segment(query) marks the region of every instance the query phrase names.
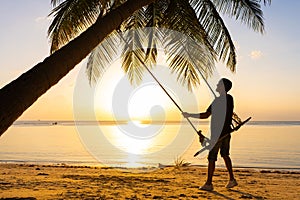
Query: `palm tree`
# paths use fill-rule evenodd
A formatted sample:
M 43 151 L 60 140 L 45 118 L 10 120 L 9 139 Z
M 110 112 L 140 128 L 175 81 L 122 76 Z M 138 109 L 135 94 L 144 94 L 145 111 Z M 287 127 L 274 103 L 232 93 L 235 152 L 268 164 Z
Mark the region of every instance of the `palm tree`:
M 52 41 L 51 50 L 51 55 L 28 71 L 4 87 L 0 91 L 0 118 L 1 122 L 0 127 L 0 135 L 2 135 L 16 119 L 42 95 L 62 78 L 92 51 L 103 39 L 116 30 L 120 31 L 129 30 L 133 28 L 149 26 L 164 27 L 181 31 L 203 44 L 210 50 L 212 58 L 216 55 L 220 59 L 226 61 L 229 68 L 234 71 L 236 63 L 234 46 L 228 31 L 223 21 L 218 12 L 220 11 L 241 20 L 257 31 L 263 32 L 263 23 L 262 12 L 260 8 L 260 0 L 226 0 L 221 1 L 213 0 L 138 0 L 117 0 L 113 1 L 109 0 L 50 0 L 55 7 L 52 14 L 55 16 L 52 24 L 49 30 L 49 34 Z M 192 74 L 191 81 L 187 81 L 189 85 L 199 83 L 193 73 L 193 66 L 186 62 L 188 67 L 184 66 L 180 59 L 170 56 L 174 64 L 171 68 L 175 71 L 179 71 L 179 76 L 183 74 L 179 67 L 183 67 L 185 71 Z M 150 58 L 150 62 L 155 62 L 155 43 L 152 42 L 151 49 L 143 50 L 140 56 L 134 52 L 128 52 L 125 54 L 133 53 L 129 58 L 128 63 L 133 62 L 133 60 L 139 58 L 142 62 L 146 62 L 145 58 Z M 130 74 L 136 74 L 130 70 L 137 71 L 137 75 L 142 70 L 136 66 L 124 69 Z M 264 4 L 272 2 L 270 0 L 263 0 Z M 95 71 L 91 67 L 90 72 Z M 184 82 L 188 79 L 183 78 Z M 135 76 L 130 77 L 133 80 Z M 91 56 L 96 55 L 92 53 Z
M 99 16 L 93 25 L 92 25 L 80 35 L 63 47 L 58 50 L 43 61 L 39 63 L 16 79 L 5 86 L 0 90 L 0 135 L 2 135 L 24 111 L 28 108 L 42 95 L 60 80 L 93 50 L 103 39 L 118 27 L 119 27 L 122 22 L 133 14 L 137 10 L 150 3 L 155 0 L 127 0 L 127 1 L 104 15 Z M 57 2 L 60 0 L 54 1 L 52 2 Z
M 254 30 L 263 33 L 264 29 L 263 19 L 259 1 L 255 0 L 249 1 L 225 0 L 221 1 L 217 0 L 159 0 L 152 3 L 134 13 L 131 17 L 124 21 L 118 29 L 111 35 L 117 35 L 116 32 L 121 33 L 131 31 L 125 38 L 120 38 L 123 42 L 116 40 L 107 40 L 104 46 L 100 46 L 94 50 L 90 55 L 87 70 L 88 77 L 91 82 L 95 81 L 102 75 L 105 70 L 118 55 L 120 48 L 122 49 L 123 61 L 122 67 L 127 74 L 131 82 L 139 82 L 142 78 L 143 70 L 142 63 L 150 66 L 156 63 L 157 48 L 160 44 L 168 57 L 169 65 L 172 71 L 178 73 L 178 79 L 190 89 L 200 83 L 199 72 L 194 68 L 197 67 L 205 77 L 211 75 L 214 69 L 214 60 L 220 60 L 224 61 L 229 69 L 234 72 L 236 67 L 236 54 L 234 45 L 228 30 L 219 13 L 220 12 L 240 20 Z M 79 32 L 92 24 L 100 13 L 94 7 L 99 7 L 100 1 L 91 1 L 90 6 L 84 1 L 79 1 L 71 4 L 66 1 L 51 12 L 56 15 L 49 29 L 49 34 L 52 41 L 51 51 L 54 51 L 68 42 L 70 38 L 75 37 Z M 195 42 L 186 44 L 186 41 L 181 40 L 174 35 L 171 31 L 160 31 L 160 29 L 148 29 L 148 33 L 141 31 L 133 31 L 146 27 L 164 28 L 177 31 L 187 36 Z M 120 3 L 116 0 L 113 5 L 107 4 L 106 10 L 111 10 Z M 264 0 L 264 5 L 272 2 Z M 190 63 L 191 59 L 195 63 Z M 119 47 L 122 43 L 123 47 Z M 200 48 L 197 44 L 201 44 Z M 192 49 L 190 45 L 194 45 Z

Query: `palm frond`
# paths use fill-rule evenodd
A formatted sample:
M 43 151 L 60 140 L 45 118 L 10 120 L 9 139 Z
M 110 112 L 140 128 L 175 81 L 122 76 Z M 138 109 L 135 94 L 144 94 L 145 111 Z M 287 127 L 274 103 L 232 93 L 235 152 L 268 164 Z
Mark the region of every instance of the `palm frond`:
M 124 46 L 122 54 L 122 67 L 126 74 L 127 74 L 129 81 L 133 84 L 138 84 L 141 82 L 143 75 L 144 69 L 143 65 L 145 62 L 146 57 L 145 52 L 143 47 L 145 43 L 145 35 L 143 31 L 135 30 L 130 30 L 125 33 L 123 37 Z
M 172 71 L 178 74 L 177 80 L 182 84 L 187 86 L 190 91 L 196 84 L 200 84 L 200 77 L 206 78 L 211 75 L 214 68 L 215 54 L 213 47 L 210 45 L 207 34 L 199 22 L 193 9 L 187 0 L 177 0 L 171 2 L 166 12 L 163 26 L 171 30 L 176 30 L 174 31 L 170 31 L 165 37 L 163 44 L 167 58 L 168 64 Z M 200 74 L 197 68 L 203 72 Z
M 165 13 L 169 5 L 169 0 L 162 0 L 158 1 L 155 1 L 155 2 L 148 5 L 145 10 L 145 15 L 147 22 L 146 26 L 149 27 L 162 27 L 160 26 L 164 23 L 165 17 Z
M 124 31 L 134 29 L 138 29 L 144 27 L 145 27 L 146 23 L 145 8 L 143 8 L 139 10 L 133 13 L 134 14 L 123 22 L 120 28 L 121 31 Z
M 108 5 L 109 0 L 88 0 L 90 1 L 84 0 L 64 0 L 66 1 L 58 0 L 52 0 L 52 5 L 56 6 L 48 16 L 54 15 L 54 18 L 48 30 L 48 35 L 50 39 L 51 43 L 51 47 L 50 52 L 52 53 L 71 40 L 77 36 L 95 22 L 99 15 L 103 14 L 106 8 L 105 6 Z
M 174 72 L 178 74 L 177 79 L 182 85 L 186 85 L 189 90 L 192 90 L 193 87 L 199 85 L 201 78 L 205 79 L 209 77 L 212 73 L 214 69 L 214 58 L 209 50 L 206 45 L 197 42 L 191 38 L 177 33 L 171 30 L 163 43 L 166 50 L 167 59 L 170 69 Z
M 191 4 L 197 14 L 198 19 L 208 36 L 208 40 L 215 50 L 218 55 L 220 60 L 226 63 L 227 67 L 234 72 L 236 65 L 236 56 L 235 47 L 228 30 L 223 20 L 216 9 L 213 3 L 209 0 L 201 0 L 203 1 L 192 0 Z
M 271 1 L 273 0 L 263 0 L 264 2 L 265 7 L 267 5 L 271 5 Z M 261 2 L 261 0 L 258 1 Z
M 51 0 L 51 3 L 53 7 L 55 7 L 63 1 L 65 0 Z
M 166 12 L 166 14 L 164 20 L 163 27 L 180 32 L 190 37 L 198 42 L 203 44 L 207 46 L 212 53 L 214 53 L 214 50 L 210 43 L 208 39 L 209 39 L 207 34 L 206 31 L 202 25 L 198 20 L 194 10 L 188 0 L 172 0 Z
M 157 39 L 156 35 L 158 30 L 156 30 L 153 28 L 152 27 L 149 31 L 147 36 L 146 36 L 148 39 L 148 44 L 146 48 L 145 57 L 145 64 L 149 65 L 150 66 L 156 65 L 157 53 Z
M 263 13 L 261 8 L 260 1 L 256 0 L 239 0 L 241 1 L 234 0 L 226 1 L 212 0 L 212 1 L 218 10 L 223 13 L 228 15 L 229 16 L 241 21 L 243 23 L 244 23 L 254 30 L 263 33 L 264 31 L 264 26 Z M 265 4 L 270 1 L 263 0 Z
M 89 80 L 89 83 L 92 85 L 97 82 L 98 78 L 99 80 L 110 65 L 117 59 L 121 52 L 120 51 L 124 43 L 122 43 L 120 35 L 117 31 L 115 31 L 109 35 L 106 39 L 93 50 L 89 56 L 87 64 L 86 73 Z
M 165 12 L 168 8 L 169 2 L 168 0 L 162 0 L 160 1 L 156 1 L 146 7 L 144 16 L 145 16 L 147 22 L 146 27 L 151 27 L 147 33 L 146 32 L 146 37 L 148 41 L 148 45 L 146 47 L 146 57 L 145 64 L 148 66 L 152 66 L 156 65 L 156 61 L 158 52 L 157 50 L 158 46 L 162 46 L 162 38 L 164 38 L 164 31 L 161 31 L 161 29 L 157 29 L 157 27 L 161 27 L 163 23 Z
M 130 17 L 124 21 L 118 30 L 121 42 L 122 43 L 117 44 L 114 42 L 110 43 L 108 40 L 109 49 L 113 49 L 115 44 L 117 48 L 121 49 L 122 65 L 123 69 L 127 74 L 131 83 L 137 84 L 141 81 L 144 67 L 141 64 L 145 64 L 150 67 L 156 63 L 157 50 L 156 48 L 157 42 L 157 34 L 159 34 L 158 30 L 153 31 L 150 27 L 148 32 L 140 28 L 144 28 L 149 20 L 146 16 L 146 9 L 142 9 L 137 11 Z M 91 83 L 95 81 L 105 68 L 105 65 L 110 65 L 112 59 L 106 49 L 102 48 L 103 44 L 100 44 L 101 47 L 94 50 L 90 56 L 87 68 L 87 74 Z M 97 57 L 102 57 L 101 60 L 97 58 L 97 62 L 92 61 L 95 56 L 95 52 L 97 52 Z M 146 40 L 146 38 L 152 38 L 153 39 Z M 115 3 L 114 6 L 118 6 Z M 115 49 L 114 52 L 118 52 Z M 99 52 L 103 50 L 103 53 Z M 145 52 L 147 52 L 147 57 L 145 53 Z
M 142 8 L 136 12 L 121 25 L 120 30 L 123 31 L 127 31 L 123 35 L 124 48 L 122 54 L 122 67 L 127 74 L 129 79 L 132 84 L 139 84 L 142 79 L 144 70 L 143 64 L 152 63 L 156 63 L 156 55 L 155 44 L 150 42 L 150 50 L 145 50 L 147 49 L 147 45 L 149 41 L 147 37 L 149 36 L 142 28 L 146 27 L 148 20 L 146 14 L 146 8 Z M 146 56 L 146 51 L 148 52 L 148 56 Z
M 194 10 L 190 4 L 187 0 L 181 1 L 178 0 L 171 3 L 167 11 L 166 12 L 166 16 L 164 22 L 164 27 L 169 28 L 167 29 L 175 30 L 191 38 L 197 42 L 201 44 L 206 46 L 208 52 L 210 52 L 210 58 L 215 57 L 216 53 L 214 49 L 209 40 L 209 36 L 206 32 L 206 31 L 202 25 L 198 20 Z

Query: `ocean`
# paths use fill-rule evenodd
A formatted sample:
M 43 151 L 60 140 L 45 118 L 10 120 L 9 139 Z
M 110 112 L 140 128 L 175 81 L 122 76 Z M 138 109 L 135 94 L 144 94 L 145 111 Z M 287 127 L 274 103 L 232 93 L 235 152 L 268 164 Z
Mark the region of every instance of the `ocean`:
M 207 166 L 207 160 L 206 158 L 208 150 L 204 151 L 198 157 L 193 157 L 194 153 L 203 148 L 199 143 L 197 135 L 191 127 L 186 123 L 173 122 L 148 124 L 143 122 L 100 122 L 82 121 L 78 122 L 68 121 L 16 121 L 0 138 L 0 163 L 7 163 L 57 164 L 76 165 L 106 166 L 121 167 L 156 167 L 160 164 L 165 165 L 171 165 L 180 160 L 194 165 Z M 300 121 L 251 121 L 232 134 L 231 147 L 231 156 L 234 168 L 280 169 L 285 170 L 300 170 Z M 197 127 L 202 130 L 204 135 L 209 135 L 209 126 L 208 122 L 197 123 Z M 223 159 L 218 156 L 217 166 L 224 167 Z

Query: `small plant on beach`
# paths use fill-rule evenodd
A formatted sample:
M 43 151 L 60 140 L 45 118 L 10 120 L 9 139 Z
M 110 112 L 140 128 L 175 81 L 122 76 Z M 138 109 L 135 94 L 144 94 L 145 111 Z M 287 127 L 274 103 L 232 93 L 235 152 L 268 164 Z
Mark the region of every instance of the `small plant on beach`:
M 186 162 L 183 158 L 179 156 L 180 157 L 176 157 L 174 161 L 175 167 L 176 169 L 180 169 L 178 168 L 189 166 L 191 163 Z

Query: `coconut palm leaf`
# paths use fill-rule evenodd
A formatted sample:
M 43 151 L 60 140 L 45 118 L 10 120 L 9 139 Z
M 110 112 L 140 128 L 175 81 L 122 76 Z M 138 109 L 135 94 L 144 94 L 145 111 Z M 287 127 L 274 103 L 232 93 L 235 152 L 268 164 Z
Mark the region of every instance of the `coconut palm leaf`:
M 133 84 L 139 84 L 142 79 L 143 75 L 144 68 L 143 66 L 144 62 L 146 59 L 146 55 L 143 47 L 145 42 L 145 35 L 143 31 L 135 30 L 131 30 L 127 32 L 126 32 L 124 36 L 123 37 L 124 47 L 122 53 L 122 67 L 126 74 L 127 74 L 129 81 Z
M 146 26 L 149 27 L 161 27 L 165 18 L 165 13 L 168 7 L 169 7 L 170 1 L 168 0 L 161 0 L 159 1 L 155 1 L 155 2 L 148 5 L 145 9 L 145 14 L 144 14 L 148 22 Z
M 122 40 L 118 32 L 116 31 L 115 31 L 109 35 L 105 40 L 92 51 L 88 58 L 87 66 L 86 70 L 87 76 L 91 85 L 92 85 L 98 81 L 102 76 L 109 66 L 117 59 L 121 52 L 120 53 L 121 50 L 120 45 L 122 45 L 121 40 Z
M 271 5 L 271 0 L 264 0 L 264 5 L 266 6 L 267 5 Z M 261 1 L 262 0 L 258 1 L 261 2 Z
M 156 65 L 156 61 L 158 50 L 158 46 L 162 47 L 162 38 L 164 38 L 164 32 L 157 28 L 162 26 L 164 18 L 165 12 L 167 10 L 169 3 L 167 0 L 160 0 L 162 1 L 157 1 L 147 6 L 145 10 L 145 14 L 144 15 L 147 21 L 146 27 L 152 27 L 146 35 L 148 39 L 148 43 L 146 47 L 146 57 L 145 64 L 148 66 L 152 66 Z
M 191 0 L 191 5 L 195 11 L 199 20 L 208 36 L 208 40 L 215 50 L 218 55 L 220 60 L 226 63 L 227 67 L 234 72 L 236 65 L 236 54 L 234 44 L 232 40 L 228 30 L 224 22 L 212 1 L 208 0 L 203 0 L 199 1 L 195 0 Z
M 91 85 L 98 80 L 102 75 L 106 68 L 111 65 L 114 60 L 118 58 L 118 56 L 122 55 L 122 67 L 127 74 L 129 79 L 133 83 L 139 83 L 142 78 L 143 67 L 141 67 L 145 60 L 144 49 L 143 50 L 145 35 L 140 31 L 133 31 L 146 26 L 146 20 L 144 14 L 144 9 L 140 9 L 122 23 L 118 30 L 108 36 L 104 44 L 100 44 L 99 47 L 95 48 L 90 55 L 88 60 L 87 67 L 87 75 Z M 123 33 L 127 30 L 133 30 L 124 34 Z M 96 62 L 93 61 L 95 58 Z M 121 34 L 116 34 L 118 32 Z
M 55 7 L 60 4 L 63 0 L 51 0 L 51 3 L 53 7 Z
M 153 45 L 157 45 L 161 47 L 161 42 L 156 41 L 161 41 L 160 30 L 152 30 L 153 28 L 148 29 L 134 29 L 124 33 L 119 32 L 121 31 L 116 31 L 108 37 L 107 37 L 105 41 L 98 45 L 92 52 L 89 56 L 88 60 L 86 73 L 89 79 L 91 85 L 95 83 L 100 78 L 101 78 L 107 68 L 117 59 L 121 57 L 123 62 L 122 61 L 122 66 L 124 70 L 128 75 L 129 79 L 132 83 L 138 84 L 142 77 L 142 74 L 144 70 L 143 63 L 149 67 L 156 63 L 157 50 L 157 46 L 154 47 Z M 150 40 L 144 38 L 150 38 L 149 34 L 153 34 L 153 42 L 151 48 L 146 45 Z M 149 48 L 150 49 L 148 57 L 146 52 Z
M 122 24 L 119 31 L 126 31 L 122 36 L 123 49 L 122 50 L 122 67 L 128 77 L 129 81 L 133 84 L 139 84 L 142 80 L 144 68 L 143 65 L 145 63 L 146 57 L 145 50 L 144 50 L 146 39 L 145 41 L 146 36 L 144 31 L 139 30 L 146 26 L 147 20 L 145 14 L 145 8 L 143 8 L 137 11 Z
M 196 85 L 200 84 L 200 78 L 205 78 L 209 77 L 212 73 L 214 69 L 214 57 L 208 49 L 206 45 L 197 42 L 189 37 L 182 35 L 172 31 L 170 32 L 163 43 L 165 45 L 164 48 L 166 49 L 167 61 L 172 71 L 178 74 L 177 79 L 181 84 L 186 86 L 190 91 Z M 198 72 L 197 67 L 199 70 Z
M 227 1 L 211 0 L 214 4 L 218 11 L 228 15 L 229 16 L 241 21 L 243 23 L 244 23 L 254 30 L 262 33 L 264 32 L 264 28 L 263 13 L 261 9 L 260 1 L 256 0 L 241 0 L 239 1 L 235 0 Z M 265 5 L 268 1 L 264 1 Z
M 48 32 L 51 42 L 51 47 L 50 52 L 52 53 L 64 45 L 84 31 L 96 21 L 97 17 L 102 15 L 106 12 L 109 7 L 109 2 L 111 1 L 105 0 L 64 0 L 66 1 L 58 0 L 52 0 L 51 2 L 55 7 L 49 15 L 50 16 L 54 16 L 53 20 L 49 27 Z
M 225 62 L 227 66 L 232 70 L 230 71 L 235 71 L 236 61 L 236 56 L 234 44 L 222 18 L 219 13 L 220 12 L 224 13 L 230 16 L 240 20 L 254 30 L 262 33 L 264 30 L 262 11 L 258 0 L 228 0 L 224 1 L 214 0 L 191 0 L 191 4 L 197 14 L 199 20 L 205 29 L 210 38 L 210 42 L 214 47 L 219 56 L 219 59 Z M 272 0 L 264 0 L 264 4 L 270 4 Z
M 194 10 L 190 4 L 188 0 L 174 0 L 172 1 L 171 1 L 167 10 L 166 9 L 165 17 L 163 20 L 163 27 L 180 32 L 190 37 L 196 41 L 201 43 L 207 46 L 212 52 L 214 51 L 211 45 L 208 40 L 208 36 L 204 28 L 200 23 L 198 20 Z
M 166 51 L 170 69 L 178 74 L 178 79 L 182 84 L 187 86 L 191 90 L 193 86 L 200 84 L 200 75 L 196 69 L 199 68 L 203 73 L 203 78 L 210 75 L 214 68 L 215 53 L 207 38 L 207 34 L 198 20 L 193 9 L 187 0 L 176 1 L 172 1 L 166 11 L 166 15 L 164 21 L 164 26 L 171 30 L 177 30 L 178 32 L 171 32 L 166 35 L 166 40 L 163 44 Z
M 161 27 L 163 27 L 163 22 L 165 18 L 165 13 L 169 5 L 169 1 L 167 0 L 163 0 L 159 1 L 156 1 L 153 3 L 147 6 L 145 10 L 145 15 L 147 19 L 147 22 L 146 27 L 152 27 L 146 35 L 148 39 L 148 43 L 146 47 L 146 59 L 145 61 L 148 66 L 152 66 L 156 65 L 156 60 L 158 52 L 158 50 L 157 49 L 162 47 L 162 41 L 164 37 L 165 32 L 161 30 Z
M 146 55 L 145 62 L 150 64 L 150 66 L 156 65 L 157 53 L 158 53 L 157 48 L 157 42 L 156 31 L 155 29 L 151 29 L 149 32 L 149 35 L 145 36 L 148 38 L 148 44 L 146 50 L 145 57 Z

